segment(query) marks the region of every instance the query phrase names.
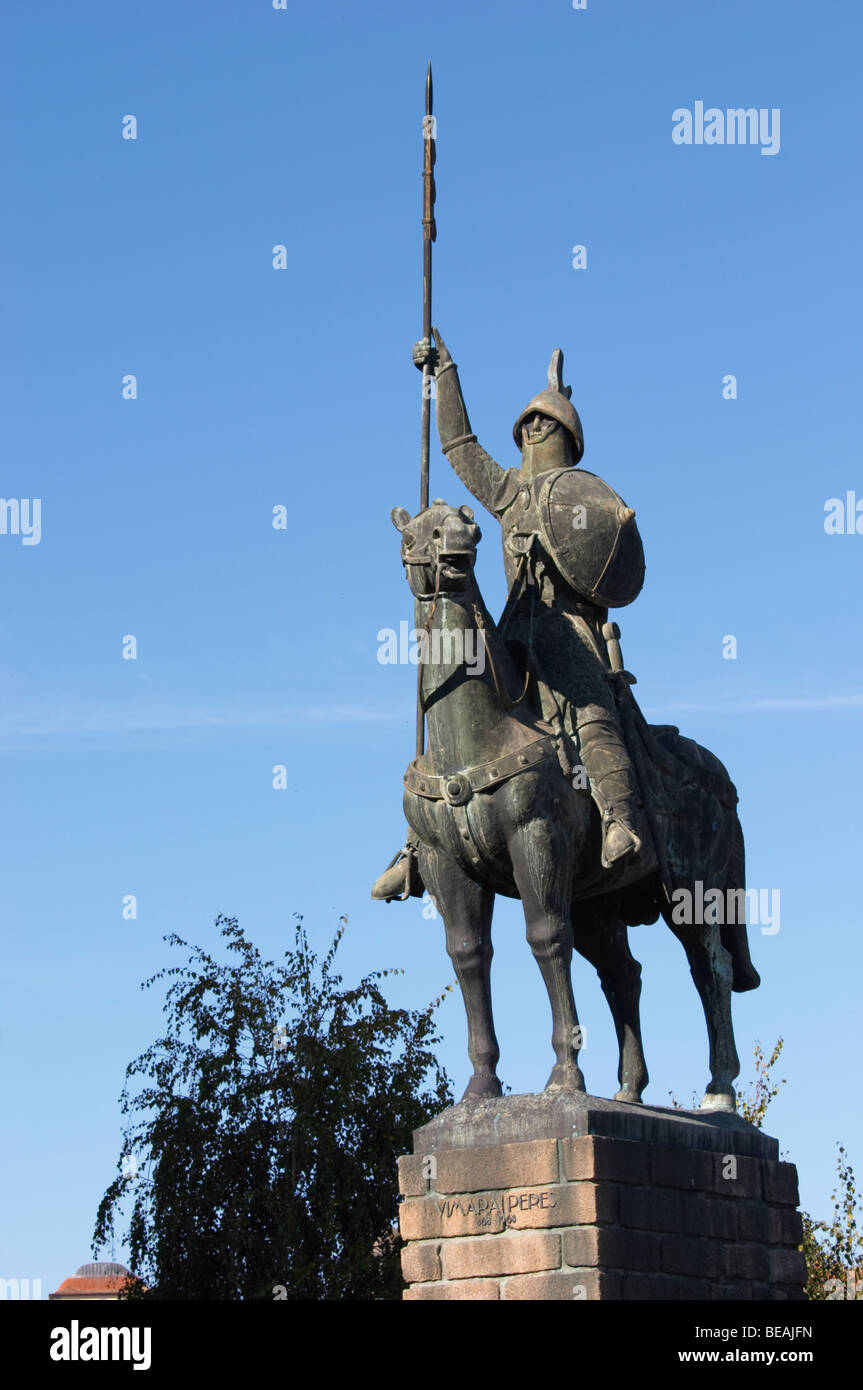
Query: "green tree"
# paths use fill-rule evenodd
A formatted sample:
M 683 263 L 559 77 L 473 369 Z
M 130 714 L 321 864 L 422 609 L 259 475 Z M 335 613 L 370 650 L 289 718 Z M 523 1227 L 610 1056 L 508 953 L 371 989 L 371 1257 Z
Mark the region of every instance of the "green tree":
M 838 1186 L 832 1192 L 833 1214 L 830 1222 L 816 1221 L 802 1212 L 804 1235 L 802 1249 L 806 1260 L 808 1276 L 806 1289 L 809 1299 L 819 1301 L 863 1297 L 863 1212 L 856 1190 L 856 1182 L 843 1145 L 838 1144 L 837 1166 Z
M 780 1037 L 774 1047 L 769 1058 L 765 1061 L 760 1041 L 756 1041 L 754 1049 L 755 1070 L 756 1074 L 755 1081 L 749 1085 L 748 1094 L 737 1090 L 737 1108 L 742 1117 L 760 1129 L 768 1107 L 786 1081 L 784 1079 L 774 1082 L 770 1074 L 772 1067 L 778 1062 L 785 1040 Z
M 134 1179 L 125 1175 L 123 1157 L 98 1209 L 93 1242 L 94 1255 L 113 1237 L 116 1219 L 131 1206 L 127 1236 L 131 1265 L 146 1287 L 131 1283 L 125 1296 L 170 1299 L 376 1300 L 401 1297 L 396 1156 L 411 1149 L 411 1131 L 452 1102 L 449 1080 L 435 1058 L 434 1012 L 444 995 L 419 1012 L 389 1008 L 378 982 L 399 971 L 375 971 L 347 990 L 333 964 L 347 922 L 343 917 L 326 957 L 319 964 L 298 916 L 293 947 L 279 965 L 263 959 L 234 918 L 216 918 L 233 960 L 225 964 L 174 934 L 164 939 L 190 952 L 187 965 L 162 969 L 141 988 L 173 977 L 164 1006 L 166 1033 L 128 1066 L 122 1097 L 124 1155 L 134 1155 L 138 1171 Z
M 802 1211 L 803 1242 L 800 1247 L 806 1260 L 807 1272 L 806 1292 L 809 1299 L 815 1301 L 856 1297 L 856 1275 L 863 1265 L 863 1234 L 858 1223 L 863 1224 L 863 1219 L 853 1171 L 843 1146 L 839 1143 L 837 1161 L 838 1187 L 832 1192 L 833 1214 L 831 1222 L 817 1221 Z M 768 1106 L 785 1081 L 774 1082 L 770 1073 L 780 1056 L 784 1040 L 780 1036 L 769 1058 L 765 1060 L 760 1043 L 756 1042 L 754 1051 L 756 1076 L 746 1095 L 738 1091 L 737 1095 L 739 1112 L 757 1128 L 761 1128 Z

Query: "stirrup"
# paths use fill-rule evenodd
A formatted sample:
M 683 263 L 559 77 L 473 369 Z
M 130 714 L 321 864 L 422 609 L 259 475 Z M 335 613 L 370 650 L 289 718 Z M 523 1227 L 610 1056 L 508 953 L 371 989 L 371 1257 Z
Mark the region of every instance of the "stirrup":
M 404 846 L 395 854 L 384 872 L 375 882 L 371 891 L 371 896 L 374 900 L 395 901 L 405 901 L 411 896 L 422 897 L 422 886 L 419 877 L 416 850 L 411 846 Z M 404 861 L 403 869 L 400 861 Z M 401 886 L 402 892 L 397 891 Z

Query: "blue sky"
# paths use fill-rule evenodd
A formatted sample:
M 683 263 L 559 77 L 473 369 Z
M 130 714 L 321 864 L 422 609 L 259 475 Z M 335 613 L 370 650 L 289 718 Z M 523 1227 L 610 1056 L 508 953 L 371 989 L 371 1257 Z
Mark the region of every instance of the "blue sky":
M 838 1139 L 863 1163 L 861 1108 L 851 1100 L 861 962 L 858 890 L 863 669 L 859 594 L 863 536 L 825 534 L 825 501 L 863 487 L 855 406 L 859 395 L 858 7 L 838 0 L 728 0 L 723 6 L 555 1 L 273 5 L 269 2 L 70 6 L 55 1 L 6 13 L 3 403 L 3 497 L 43 499 L 40 544 L 0 534 L 3 937 L 0 1051 L 4 1118 L 0 1276 L 41 1278 L 46 1293 L 87 1258 L 96 1205 L 117 1163 L 123 1068 L 161 1029 L 160 999 L 138 983 L 170 960 L 167 931 L 212 946 L 216 913 L 234 914 L 269 955 L 288 945 L 297 911 L 322 949 L 345 912 L 344 976 L 399 965 L 390 997 L 418 1007 L 452 979 L 440 922 L 424 919 L 421 904 L 372 904 L 368 887 L 402 841 L 401 774 L 412 753 L 414 668 L 379 664 L 377 633 L 412 615 L 389 508 L 418 505 L 419 382 L 409 351 L 420 330 L 420 130 L 425 62 L 434 62 L 438 140 L 434 317 L 458 362 L 474 430 L 503 466 L 517 464 L 511 422 L 543 383 L 550 350 L 560 345 L 586 436 L 585 462 L 637 509 L 649 569 L 643 595 L 618 617 L 641 704 L 654 722 L 673 722 L 721 756 L 739 788 L 751 886 L 781 890 L 781 931 L 751 938 L 763 988 L 734 1001 L 743 1080 L 750 1077 L 753 1041 L 787 1040 L 768 1128 L 799 1166 L 803 1207 L 827 1215 Z M 630 933 L 644 970 L 643 1027 L 654 1103 L 702 1092 L 708 1078 L 706 1032 L 681 949 L 662 923 Z M 503 1079 L 515 1091 L 541 1089 L 552 1063 L 547 999 L 526 945 L 518 903 L 496 911 L 494 989 Z M 674 144 L 671 112 L 694 105 L 780 109 L 781 149 Z M 590 1090 L 612 1095 L 617 1063 L 611 1021 L 592 968 L 575 962 L 575 995 L 588 1037 L 582 1060 Z M 461 998 L 442 1006 L 443 1058 L 460 1092 L 468 1076 Z M 505 595 L 496 524 L 485 516 L 478 577 L 493 611 Z M 469 500 L 434 444 L 431 495 Z M 137 895 L 137 921 L 122 918 L 123 895 Z M 273 765 L 288 767 L 287 790 L 272 789 Z M 571 268 L 573 245 L 588 247 L 587 269 Z M 121 659 L 125 635 L 137 636 L 138 660 Z M 275 505 L 288 507 L 287 531 L 271 528 Z M 138 399 L 121 398 L 125 374 L 137 376 Z M 137 117 L 138 139 L 120 138 L 125 115 Z M 273 245 L 287 247 L 287 269 L 272 269 Z M 722 399 L 727 373 L 738 377 L 738 399 Z M 727 634 L 739 642 L 735 661 L 721 657 Z

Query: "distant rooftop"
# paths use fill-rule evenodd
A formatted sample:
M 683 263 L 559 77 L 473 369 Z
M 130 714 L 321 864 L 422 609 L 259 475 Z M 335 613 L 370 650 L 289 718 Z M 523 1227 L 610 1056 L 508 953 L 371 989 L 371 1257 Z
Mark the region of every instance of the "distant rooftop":
M 54 1293 L 49 1294 L 49 1300 L 116 1300 L 124 1283 L 129 1276 L 129 1271 L 124 1265 L 116 1262 L 91 1262 L 80 1266 L 73 1277 L 65 1279 Z
M 95 1262 L 81 1265 L 76 1271 L 74 1278 L 127 1277 L 129 1272 L 123 1264 L 115 1262 Z

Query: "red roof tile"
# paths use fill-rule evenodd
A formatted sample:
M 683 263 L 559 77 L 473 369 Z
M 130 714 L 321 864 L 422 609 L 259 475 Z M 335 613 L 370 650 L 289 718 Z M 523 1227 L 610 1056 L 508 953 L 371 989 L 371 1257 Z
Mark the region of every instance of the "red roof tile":
M 125 1282 L 125 1276 L 79 1277 L 72 1276 L 64 1280 L 54 1294 L 49 1295 L 50 1298 L 66 1296 L 105 1294 L 116 1293 L 121 1289 Z

